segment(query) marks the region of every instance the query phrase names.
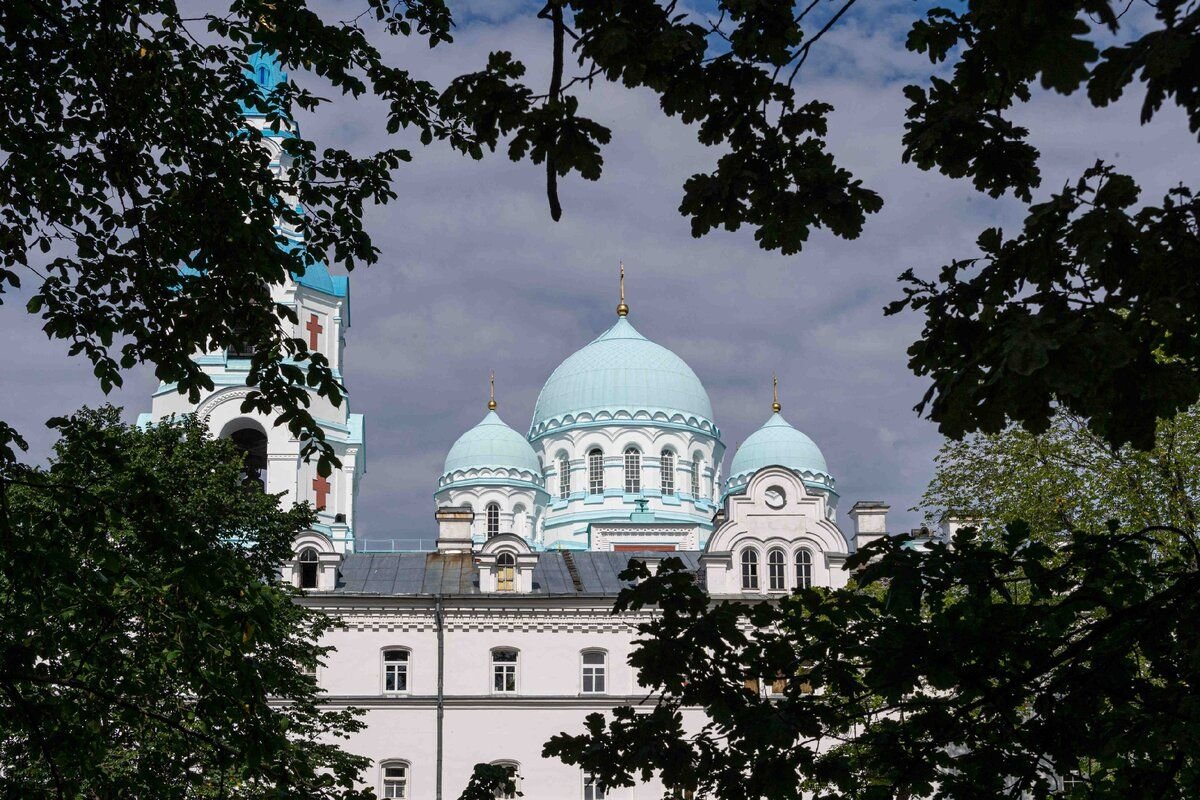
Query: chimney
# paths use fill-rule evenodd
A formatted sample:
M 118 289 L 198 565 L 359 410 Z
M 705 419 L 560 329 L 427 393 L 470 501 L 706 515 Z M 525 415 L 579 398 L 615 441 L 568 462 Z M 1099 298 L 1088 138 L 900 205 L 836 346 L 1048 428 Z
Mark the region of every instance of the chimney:
M 472 541 L 471 528 L 474 518 L 474 513 L 469 506 L 439 507 L 434 514 L 438 524 L 437 551 L 443 553 L 472 553 Z
M 890 506 L 882 501 L 858 501 L 853 505 L 848 514 L 853 521 L 855 530 L 855 545 L 857 549 L 888 535 L 886 520 L 886 516 Z
M 939 520 L 939 527 L 938 538 L 947 544 L 951 544 L 954 536 L 961 528 L 970 527 L 979 527 L 982 520 L 976 517 L 964 516 L 959 516 L 946 513 Z

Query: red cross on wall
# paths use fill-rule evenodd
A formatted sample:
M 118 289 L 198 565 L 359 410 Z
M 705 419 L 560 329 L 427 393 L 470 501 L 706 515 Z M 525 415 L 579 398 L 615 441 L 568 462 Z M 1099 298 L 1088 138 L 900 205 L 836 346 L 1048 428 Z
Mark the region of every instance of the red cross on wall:
M 309 349 L 315 352 L 318 346 L 318 335 L 323 332 L 324 328 L 320 324 L 316 314 L 310 314 L 310 320 L 306 323 L 305 327 L 309 334 Z
M 328 494 L 331 488 L 331 486 L 327 479 L 322 476 L 318 476 L 311 482 L 316 495 L 316 506 L 317 510 L 322 510 L 326 507 Z

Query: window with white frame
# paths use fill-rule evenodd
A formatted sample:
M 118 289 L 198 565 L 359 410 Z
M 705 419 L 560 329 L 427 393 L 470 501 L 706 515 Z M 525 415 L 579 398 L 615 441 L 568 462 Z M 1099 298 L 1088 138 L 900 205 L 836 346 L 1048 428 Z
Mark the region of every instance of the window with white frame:
M 489 539 L 499 534 L 500 530 L 500 508 L 498 504 L 494 502 L 487 505 L 485 510 L 486 520 L 486 534 Z
M 384 762 L 381 767 L 381 798 L 404 799 L 409 798 L 409 765 L 404 762 Z
M 812 571 L 813 559 L 811 551 L 806 548 L 803 548 L 796 552 L 796 587 L 804 589 L 811 588 L 812 584 Z
M 770 591 L 786 591 L 786 555 L 782 549 L 774 548 L 768 552 L 768 587 Z
M 407 649 L 393 648 L 384 650 L 382 654 L 383 668 L 383 686 L 385 693 L 400 693 L 409 691 L 409 671 L 410 653 Z
M 516 559 L 513 553 L 509 552 L 502 552 L 497 557 L 496 563 L 497 567 L 496 576 L 496 590 L 500 592 L 512 592 L 516 590 L 515 585 Z
M 703 458 L 699 453 L 695 453 L 693 460 L 693 468 L 691 476 L 691 493 L 693 497 L 699 499 L 701 492 L 701 477 L 703 469 Z
M 607 794 L 599 785 L 597 777 L 591 773 L 585 772 L 583 776 L 583 800 L 606 800 Z
M 660 475 L 661 491 L 664 496 L 675 494 L 675 456 L 673 452 L 669 450 L 663 450 L 660 456 Z
M 604 478 L 603 474 L 604 468 L 603 462 L 604 458 L 601 449 L 594 449 L 588 452 L 587 458 L 588 466 L 589 494 L 595 495 L 604 493 Z
M 513 791 L 506 793 L 502 790 L 497 790 L 495 796 L 499 800 L 508 800 L 521 796 L 521 781 L 519 765 L 516 761 L 502 760 L 492 762 L 492 766 L 496 766 L 505 768 L 509 770 L 513 785 Z
M 493 693 L 515 693 L 517 689 L 517 671 L 519 654 L 517 650 L 506 648 L 492 650 Z
M 565 454 L 559 457 L 558 462 L 558 478 L 559 486 L 558 495 L 560 499 L 568 499 L 570 494 L 570 463 Z
M 308 589 L 316 588 L 318 583 L 318 556 L 315 548 L 307 547 L 302 550 L 299 557 L 299 588 Z
M 625 485 L 624 490 L 626 494 L 637 494 L 641 492 L 641 454 L 635 447 L 629 447 L 624 452 L 624 479 Z
M 582 692 L 588 694 L 603 694 L 607 692 L 607 654 L 603 651 L 595 650 L 583 651 L 581 658 L 582 678 Z
M 741 566 L 741 585 L 743 590 L 755 590 L 759 588 L 758 568 L 759 564 L 758 552 L 751 548 L 743 550 L 740 558 Z

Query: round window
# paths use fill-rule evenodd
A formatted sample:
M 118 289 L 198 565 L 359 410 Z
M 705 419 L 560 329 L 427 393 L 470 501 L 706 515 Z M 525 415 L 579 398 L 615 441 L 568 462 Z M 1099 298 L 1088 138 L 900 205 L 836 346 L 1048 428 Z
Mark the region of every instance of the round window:
M 777 486 L 772 486 L 767 489 L 764 496 L 765 501 L 768 506 L 773 509 L 778 509 L 783 507 L 786 502 L 786 496 L 783 489 Z

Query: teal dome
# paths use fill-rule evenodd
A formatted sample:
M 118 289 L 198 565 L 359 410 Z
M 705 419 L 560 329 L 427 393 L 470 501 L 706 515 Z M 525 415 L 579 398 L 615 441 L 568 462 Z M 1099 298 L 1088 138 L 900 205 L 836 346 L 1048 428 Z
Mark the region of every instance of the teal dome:
M 578 421 L 610 418 L 624 413 L 636 419 L 640 415 L 682 422 L 716 434 L 710 399 L 695 372 L 675 353 L 643 337 L 624 316 L 616 324 L 561 363 L 543 386 L 535 406 L 530 435 L 535 437 L 547 429 Z
M 832 489 L 834 481 L 828 470 L 823 454 L 813 440 L 795 428 L 779 413 L 774 413 L 766 423 L 746 439 L 736 452 L 732 461 L 727 486 L 727 492 L 743 487 L 755 472 L 769 466 L 781 466 L 796 471 L 806 482 Z
M 489 411 L 482 421 L 459 437 L 450 450 L 445 461 L 443 477 L 475 470 L 505 470 L 528 473 L 527 480 L 541 481 L 541 470 L 537 456 L 526 438 L 510 427 L 493 411 Z

